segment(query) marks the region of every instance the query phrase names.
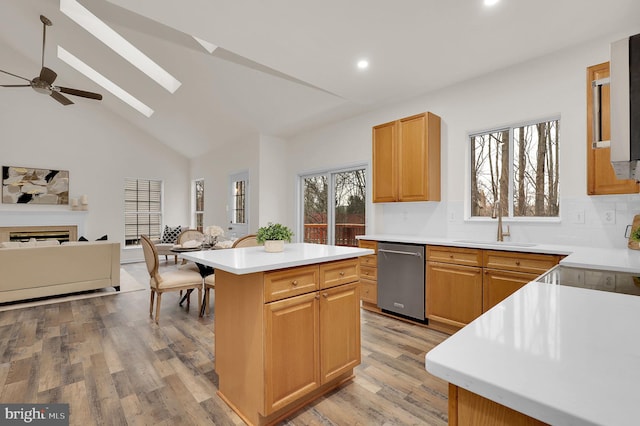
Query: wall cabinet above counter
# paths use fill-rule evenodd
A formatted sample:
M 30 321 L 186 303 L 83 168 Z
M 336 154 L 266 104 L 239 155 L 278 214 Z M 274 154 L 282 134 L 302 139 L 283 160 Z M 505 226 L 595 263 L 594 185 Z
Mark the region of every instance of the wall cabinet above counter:
M 429 112 L 400 119 L 373 127 L 372 136 L 373 190 L 373 202 L 432 201 L 440 201 L 441 196 L 440 181 L 441 168 L 440 163 L 440 117 Z

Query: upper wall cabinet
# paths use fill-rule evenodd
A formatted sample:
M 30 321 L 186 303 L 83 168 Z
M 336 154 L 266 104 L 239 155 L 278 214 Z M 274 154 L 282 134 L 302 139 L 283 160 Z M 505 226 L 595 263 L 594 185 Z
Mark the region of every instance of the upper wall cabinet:
M 587 67 L 587 191 L 588 195 L 639 193 L 640 185 L 633 180 L 623 180 L 617 179 L 610 160 L 610 148 L 593 148 L 592 143 L 594 139 L 594 120 L 598 120 L 598 114 L 594 114 L 594 90 L 592 86 L 593 82 L 609 78 L 609 62 Z M 600 107 L 599 126 L 602 140 L 610 140 L 610 92 L 608 84 L 599 85 Z
M 440 201 L 441 197 L 440 182 L 440 116 L 427 112 L 373 127 L 372 144 L 373 178 L 373 202 L 420 201 Z

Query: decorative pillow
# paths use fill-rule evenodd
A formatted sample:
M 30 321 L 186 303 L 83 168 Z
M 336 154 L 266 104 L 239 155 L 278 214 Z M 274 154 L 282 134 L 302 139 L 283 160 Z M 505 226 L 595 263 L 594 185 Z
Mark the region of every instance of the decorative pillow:
M 181 226 L 180 225 L 176 227 L 173 228 L 166 225 L 165 226 L 164 231 L 162 235 L 161 242 L 162 243 L 168 243 L 175 244 L 177 240 L 178 235 L 182 232 Z

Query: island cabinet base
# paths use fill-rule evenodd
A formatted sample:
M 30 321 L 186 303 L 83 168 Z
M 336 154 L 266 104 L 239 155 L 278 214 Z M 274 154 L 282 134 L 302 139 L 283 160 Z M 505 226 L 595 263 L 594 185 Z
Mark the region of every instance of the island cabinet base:
M 547 424 L 524 414 L 490 400 L 467 390 L 449 383 L 449 420 L 448 424 L 452 426 L 464 426 L 468 425 L 481 426 L 519 426 L 521 425 L 532 426 L 548 425 Z
M 353 368 L 360 363 L 360 289 L 357 258 L 262 272 L 238 275 L 216 269 L 215 306 L 215 369 L 219 378 L 218 394 L 247 424 L 259 426 L 274 424 L 353 377 Z

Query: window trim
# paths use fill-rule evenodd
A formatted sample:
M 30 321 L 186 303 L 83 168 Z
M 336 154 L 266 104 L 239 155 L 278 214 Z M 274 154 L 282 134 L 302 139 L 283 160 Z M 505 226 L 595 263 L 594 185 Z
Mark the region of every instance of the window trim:
M 465 168 L 466 172 L 465 185 L 464 212 L 464 222 L 474 223 L 486 223 L 496 221 L 493 218 L 484 216 L 471 216 L 471 158 L 472 154 L 471 137 L 489 133 L 493 133 L 502 131 L 509 130 L 509 150 L 511 158 L 509 162 L 509 186 L 508 190 L 509 206 L 509 216 L 503 216 L 503 222 L 518 223 L 560 223 L 563 211 L 562 204 L 562 198 L 558 198 L 558 217 L 540 216 L 513 216 L 514 166 L 513 156 L 514 134 L 513 130 L 518 127 L 531 126 L 542 122 L 555 121 L 562 122 L 560 113 L 533 119 L 513 122 L 509 124 L 504 124 L 482 130 L 469 131 L 466 135 L 466 155 Z M 562 140 L 562 135 L 563 129 L 561 125 L 558 131 L 559 140 Z

